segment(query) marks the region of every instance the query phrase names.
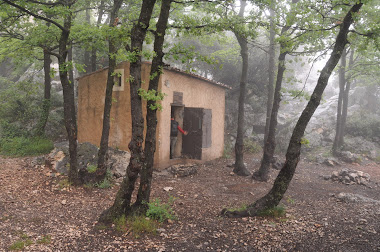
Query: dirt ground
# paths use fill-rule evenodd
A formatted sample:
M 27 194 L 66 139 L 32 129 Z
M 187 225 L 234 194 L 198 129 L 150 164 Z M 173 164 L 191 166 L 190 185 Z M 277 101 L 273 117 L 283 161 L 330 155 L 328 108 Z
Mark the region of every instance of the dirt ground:
M 360 166 L 356 164 L 347 164 L 331 167 L 301 161 L 289 189 L 281 203 L 286 209 L 286 217 L 278 219 L 270 219 L 262 217 L 237 219 L 222 218 L 219 214 L 224 207 L 237 207 L 252 202 L 265 194 L 270 188 L 277 171 L 272 170 L 270 183 L 253 182 L 250 177 L 239 177 L 231 173 L 232 168 L 227 166 L 234 160 L 220 159 L 200 166 L 196 175 L 182 178 L 177 178 L 166 172 L 155 172 L 154 178 L 152 198 L 159 198 L 165 203 L 171 195 L 175 197 L 173 208 L 177 217 L 175 221 L 163 224 L 156 235 L 143 235 L 137 238 L 131 233 L 119 233 L 113 229 L 100 229 L 95 227 L 99 214 L 112 204 L 118 185 L 108 189 L 77 187 L 60 188 L 64 176 L 52 177 L 48 168 L 31 166 L 31 158 L 0 158 L 0 251 L 8 251 L 11 245 L 19 241 L 26 243 L 25 251 L 346 251 L 380 251 L 380 204 L 358 202 L 350 203 L 340 201 L 334 196 L 341 192 L 356 193 L 380 201 L 380 184 L 373 183 L 372 188 L 359 185 L 346 185 L 321 178 L 321 175 L 328 175 L 343 168 L 349 168 L 370 173 L 372 182 L 380 182 L 380 165 L 372 162 Z M 247 162 L 250 170 L 258 169 L 259 157 L 248 157 Z M 173 187 L 169 192 L 165 191 L 164 187 Z

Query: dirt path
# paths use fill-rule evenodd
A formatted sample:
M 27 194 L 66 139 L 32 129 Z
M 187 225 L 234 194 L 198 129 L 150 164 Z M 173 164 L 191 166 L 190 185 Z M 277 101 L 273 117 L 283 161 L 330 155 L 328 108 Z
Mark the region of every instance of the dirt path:
M 221 159 L 200 167 L 197 174 L 191 177 L 176 178 L 166 173 L 155 173 L 152 198 L 161 198 L 165 203 L 171 195 L 176 198 L 173 208 L 179 219 L 171 223 L 164 224 L 156 236 L 150 235 L 137 238 L 130 234 L 121 234 L 109 229 L 101 230 L 94 228 L 99 214 L 110 205 L 118 188 L 104 189 L 64 187 L 63 177 L 53 177 L 47 168 L 31 167 L 31 158 L 15 159 L 0 158 L 0 251 L 8 251 L 11 245 L 20 240 L 28 244 L 24 251 L 380 251 L 380 204 L 358 202 L 354 203 L 341 202 L 332 196 L 342 192 L 359 194 L 380 202 L 380 186 L 373 184 L 372 188 L 359 185 L 346 185 L 321 178 L 320 175 L 328 175 L 345 167 L 370 173 L 372 182 L 380 182 L 380 165 L 372 163 L 363 166 L 349 165 L 330 167 L 301 162 L 289 189 L 282 203 L 286 208 L 287 214 L 286 218 L 277 219 L 255 218 L 229 219 L 218 216 L 223 207 L 238 207 L 245 203 L 251 203 L 263 195 L 270 187 L 276 172 L 272 170 L 272 181 L 268 183 L 252 182 L 250 178 L 243 178 L 231 174 L 232 169 L 226 166 L 233 161 Z M 258 160 L 249 157 L 248 163 L 251 170 L 257 168 Z M 173 187 L 170 192 L 163 191 L 163 187 Z

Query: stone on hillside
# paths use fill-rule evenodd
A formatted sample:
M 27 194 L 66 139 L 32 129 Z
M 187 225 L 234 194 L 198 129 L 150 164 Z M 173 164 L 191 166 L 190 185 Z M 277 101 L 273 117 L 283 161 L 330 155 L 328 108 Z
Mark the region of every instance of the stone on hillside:
M 336 197 L 338 200 L 349 203 L 352 202 L 356 203 L 359 202 L 367 203 L 380 204 L 380 201 L 369 198 L 362 195 L 349 193 L 345 193 L 341 192 L 343 193 L 339 193 Z
M 78 157 L 78 169 L 84 183 L 91 182 L 93 176 L 86 169 L 91 165 L 96 166 L 98 159 L 98 147 L 90 143 L 79 143 L 78 146 L 77 153 Z M 114 177 L 118 178 L 124 176 L 129 162 L 130 157 L 130 153 L 125 151 L 115 150 L 109 147 L 108 153 L 106 159 L 106 166 L 111 172 Z M 51 169 L 60 173 L 64 174 L 68 174 L 69 161 L 68 142 L 62 142 L 56 144 L 54 149 L 48 156 L 49 161 L 48 162 Z

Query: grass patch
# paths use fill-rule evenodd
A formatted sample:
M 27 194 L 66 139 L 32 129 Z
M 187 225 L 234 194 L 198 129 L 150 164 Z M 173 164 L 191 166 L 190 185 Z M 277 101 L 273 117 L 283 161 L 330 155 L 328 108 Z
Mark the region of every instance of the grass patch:
M 130 228 L 135 237 L 139 237 L 140 235 L 145 233 L 154 234 L 154 236 L 157 232 L 157 229 L 159 225 L 157 221 L 144 216 L 131 216 L 128 220 L 128 225 Z
M 69 188 L 72 184 L 68 179 L 63 179 L 59 181 L 58 184 L 58 189 L 61 190 L 65 188 Z
M 31 245 L 32 243 L 33 245 L 33 241 L 30 239 L 29 238 L 27 234 L 22 233 L 19 240 L 15 241 L 9 248 L 9 250 L 22 250 L 26 247 Z
M 238 211 L 244 211 L 246 210 L 248 205 L 246 204 L 241 204 L 240 207 L 226 207 L 227 211 L 231 212 Z
M 50 235 L 46 235 L 44 236 L 39 240 L 37 240 L 37 243 L 40 244 L 46 244 L 44 245 L 49 244 L 51 243 L 51 237 Z
M 0 152 L 2 155 L 14 157 L 31 156 L 46 154 L 50 152 L 54 147 L 53 142 L 49 139 L 37 137 L 30 138 L 22 137 L 15 137 L 13 138 L 2 138 L 0 141 Z
M 171 206 L 175 199 L 172 197 L 170 197 L 168 203 L 161 203 L 160 199 L 155 199 L 151 202 L 147 203 L 148 205 L 148 209 L 146 213 L 146 216 L 161 223 L 169 219 L 173 220 L 174 219 L 176 218 L 171 207 Z
M 286 215 L 286 211 L 284 207 L 282 206 L 275 206 L 277 207 L 269 208 L 268 208 L 258 213 L 258 216 L 267 217 L 277 218 L 284 217 Z

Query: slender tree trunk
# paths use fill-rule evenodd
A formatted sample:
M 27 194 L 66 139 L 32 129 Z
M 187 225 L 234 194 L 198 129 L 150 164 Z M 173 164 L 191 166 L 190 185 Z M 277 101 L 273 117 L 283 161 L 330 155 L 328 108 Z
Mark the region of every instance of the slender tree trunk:
M 97 70 L 97 50 L 96 46 L 93 45 L 92 47 L 91 56 L 91 71 L 93 72 Z M 97 27 L 99 27 L 104 14 L 104 1 L 101 1 L 99 6 L 98 9 Z
M 233 172 L 240 176 L 249 176 L 250 173 L 245 166 L 244 161 L 244 142 L 243 144 L 244 136 L 244 108 L 245 100 L 246 86 L 248 71 L 248 44 L 246 38 L 237 31 L 234 31 L 235 35 L 237 39 L 241 49 L 242 65 L 242 72 L 240 82 L 240 92 L 238 104 L 238 115 L 237 136 L 235 146 L 235 163 Z M 244 12 L 246 5 L 246 0 L 241 0 L 241 5 L 240 9 L 239 16 L 243 18 Z
M 74 82 L 69 80 L 68 76 L 67 63 L 66 59 L 68 52 L 69 37 L 71 25 L 71 15 L 67 15 L 64 20 L 64 30 L 62 30 L 60 39 L 59 44 L 59 55 L 58 59 L 59 69 L 59 74 L 63 90 L 64 108 L 64 117 L 65 127 L 67 132 L 69 143 L 70 166 L 68 176 L 69 181 L 75 184 L 79 184 L 80 182 L 78 178 L 77 150 L 77 133 L 76 112 L 75 105 L 74 86 Z
M 38 136 L 43 136 L 45 133 L 45 129 L 48 119 L 50 111 L 51 101 L 51 78 L 50 73 L 51 57 L 47 49 L 44 49 L 44 99 L 42 105 L 42 109 L 41 116 L 37 125 L 36 134 Z
M 346 125 L 348 108 L 349 90 L 350 92 L 351 85 L 352 79 L 351 81 L 351 76 L 347 78 L 346 79 L 346 84 L 343 97 L 342 111 L 341 126 L 338 142 L 338 146 L 341 147 L 343 146 L 344 142 L 344 138 Z M 351 51 L 349 60 L 349 64 L 348 69 L 350 69 L 353 67 L 354 61 L 354 51 L 352 48 Z
M 109 38 L 109 64 L 107 82 L 106 88 L 104 109 L 103 118 L 103 124 L 101 140 L 98 155 L 98 159 L 96 175 L 96 180 L 100 181 L 104 179 L 106 174 L 106 159 L 108 148 L 109 139 L 110 123 L 110 113 L 112 105 L 112 95 L 114 83 L 114 73 L 116 66 L 116 57 L 114 56 L 117 51 L 116 43 L 116 39 L 111 36 Z M 111 29 L 117 26 L 114 21 L 116 19 L 123 0 L 114 0 L 114 4 L 111 12 L 111 16 L 109 25 Z
M 90 52 L 88 48 L 85 48 L 84 57 L 84 61 L 86 73 L 90 73 L 91 71 L 91 50 Z M 86 22 L 90 25 L 91 25 L 90 12 L 89 8 L 88 10 L 87 8 L 85 12 L 86 14 Z
M 356 3 L 349 11 L 344 18 L 339 31 L 331 56 L 322 70 L 313 93 L 308 103 L 297 122 L 292 134 L 286 155 L 286 160 L 276 179 L 272 188 L 266 195 L 250 205 L 249 205 L 247 209 L 242 211 L 229 211 L 225 209 L 222 210 L 222 214 L 229 217 L 235 217 L 254 216 L 266 209 L 274 207 L 278 205 L 287 190 L 295 172 L 298 163 L 300 159 L 301 144 L 301 140 L 304 134 L 306 128 L 312 116 L 319 105 L 324 91 L 333 70 L 336 66 L 347 43 L 347 36 L 350 26 L 353 22 L 352 15 L 358 12 L 364 3 Z
M 346 82 L 345 74 L 346 68 L 346 49 L 344 49 L 342 53 L 340 66 L 339 71 L 339 91 L 337 109 L 336 131 L 336 132 L 333 144 L 332 152 L 335 157 L 339 154 L 339 150 L 341 147 L 340 140 L 342 124 L 342 108 L 344 93 Z
M 268 74 L 268 92 L 267 103 L 266 122 L 265 126 L 264 143 L 267 141 L 268 133 L 269 133 L 269 129 L 271 114 L 273 104 L 274 94 L 275 69 L 275 27 L 274 18 L 275 14 L 273 9 L 275 5 L 275 1 L 271 1 L 270 16 L 270 24 L 269 53 Z
M 285 58 L 288 52 L 284 52 L 280 53 L 278 60 L 278 67 L 276 83 L 274 94 L 273 105 L 271 112 L 268 135 L 267 140 L 264 145 L 264 151 L 259 170 L 253 174 L 252 178 L 261 181 L 267 181 L 269 178 L 269 169 L 272 162 L 275 149 L 275 138 L 278 121 L 277 118 L 281 100 L 281 92 L 283 76 L 285 71 Z M 279 50 L 283 51 L 285 46 L 281 45 Z
M 119 190 L 117 194 L 113 205 L 100 216 L 100 222 L 111 222 L 116 217 L 118 217 L 124 214 L 127 215 L 131 214 L 131 202 L 132 194 L 135 188 L 135 183 L 144 161 L 144 155 L 142 147 L 144 138 L 143 134 L 144 128 L 144 119 L 142 115 L 142 107 L 141 98 L 138 94 L 138 90 L 141 86 L 141 53 L 143 44 L 150 21 L 156 0 L 143 0 L 140 14 L 138 22 L 133 26 L 131 34 L 131 51 L 136 53 L 136 60 L 130 63 L 130 90 L 131 104 L 132 126 L 132 136 L 131 141 L 129 144 L 129 149 L 131 153 L 130 162 L 127 168 L 126 175 L 123 180 Z
M 146 213 L 147 205 L 143 202 L 149 202 L 150 198 L 151 187 L 154 159 L 154 154 L 156 150 L 156 143 L 157 109 L 150 109 L 149 105 L 155 105 L 155 101 L 147 101 L 147 113 L 146 118 L 147 124 L 147 128 L 145 140 L 145 147 L 144 151 L 145 155 L 145 162 L 141 171 L 140 184 L 137 199 L 134 205 L 135 208 L 140 208 L 142 213 Z M 153 78 L 149 83 L 149 90 L 153 90 L 157 91 L 158 89 L 159 80 L 163 66 L 163 58 L 164 54 L 163 50 L 164 38 L 169 17 L 169 13 L 172 0 L 162 0 L 160 15 L 156 27 L 154 45 L 155 56 L 153 59 L 150 74 Z

